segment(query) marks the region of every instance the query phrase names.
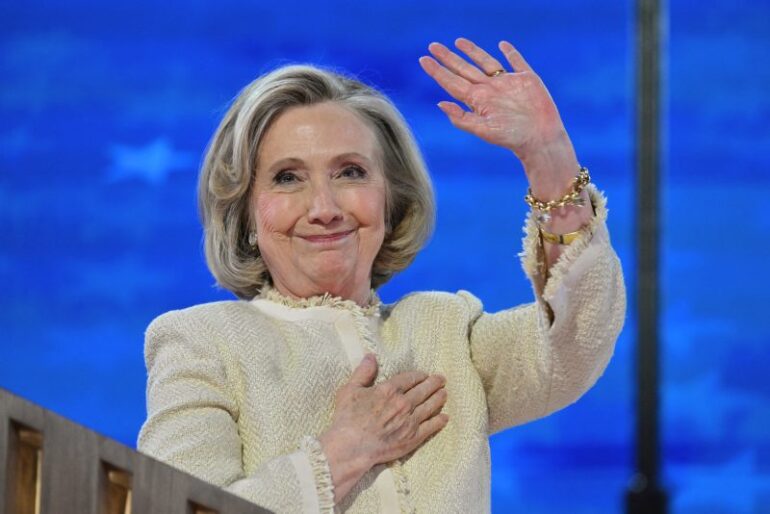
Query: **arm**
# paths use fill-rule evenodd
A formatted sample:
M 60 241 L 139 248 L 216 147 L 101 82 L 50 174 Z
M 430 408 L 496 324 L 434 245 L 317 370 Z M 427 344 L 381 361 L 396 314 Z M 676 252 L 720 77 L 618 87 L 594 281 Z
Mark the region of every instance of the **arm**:
M 572 144 L 565 131 L 557 129 L 553 135 L 523 156 L 521 160 L 533 194 L 537 198 L 543 201 L 557 200 L 566 192 L 571 189 L 576 171 L 580 167 Z M 590 206 L 592 201 L 585 189 L 581 194 L 585 207 L 569 205 L 551 211 L 551 220 L 540 225 L 545 231 L 556 234 L 565 234 L 577 231 L 591 223 L 594 213 Z M 552 268 L 566 246 L 543 241 L 544 250 L 543 261 L 546 270 Z
M 269 460 L 247 477 L 243 470 L 237 422 L 239 414 L 235 395 L 229 384 L 217 338 L 192 316 L 180 311 L 161 316 L 152 323 L 146 333 L 145 354 L 148 373 L 147 396 L 148 418 L 141 430 L 138 443 L 139 450 L 260 505 L 277 512 L 318 512 L 331 513 L 333 509 L 333 491 L 328 466 L 320 448 L 308 443 L 304 448 Z
M 542 227 L 545 231 L 561 234 L 580 230 L 581 236 L 568 246 L 541 244 L 538 229 L 531 216 L 527 221 L 523 265 L 535 289 L 536 303 L 492 315 L 482 314 L 479 300 L 466 296 L 476 317 L 469 327 L 472 357 L 487 392 L 491 432 L 546 415 L 573 402 L 594 383 L 603 371 L 611 354 L 625 314 L 625 293 L 620 265 L 610 245 L 605 223 L 606 213 L 603 199 L 591 187 L 596 215 L 587 207 L 568 206 L 552 212 L 553 219 Z M 451 96 L 470 108 L 465 110 L 455 102 L 443 101 L 438 104 L 454 126 L 510 151 L 520 159 L 534 196 L 543 201 L 558 199 L 568 192 L 580 166 L 555 104 L 540 78 L 512 45 L 504 41 L 498 45 L 513 70 L 508 73 L 499 61 L 469 40 L 460 38 L 454 45 L 471 59 L 472 64 L 442 45 L 434 43 L 428 47 L 434 57 L 421 57 L 420 62 L 424 70 Z M 588 191 L 583 191 L 583 199 L 588 200 Z
M 607 213 L 604 198 L 591 186 L 589 190 L 597 214 L 578 240 L 569 245 L 550 269 L 548 279 L 542 274 L 544 268 L 537 264 L 543 257 L 536 226 L 531 217 L 526 222 L 522 264 L 533 285 L 536 297 L 535 303 L 493 314 L 482 313 L 480 302 L 469 295 L 465 296 L 477 314 L 470 327 L 471 358 L 481 377 L 487 397 L 491 433 L 545 416 L 574 402 L 596 382 L 606 368 L 625 317 L 626 299 L 621 266 L 610 244 L 605 222 Z

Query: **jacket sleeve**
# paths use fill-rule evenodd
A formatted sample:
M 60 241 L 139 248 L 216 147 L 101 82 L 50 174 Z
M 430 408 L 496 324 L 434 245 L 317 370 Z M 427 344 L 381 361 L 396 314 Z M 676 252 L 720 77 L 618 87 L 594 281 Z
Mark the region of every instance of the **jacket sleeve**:
M 296 451 L 271 458 L 248 476 L 243 472 L 242 447 L 237 421 L 239 416 L 238 403 L 228 378 L 220 336 L 187 311 L 173 311 L 153 320 L 146 333 L 145 356 L 148 374 L 147 389 L 147 403 L 148 417 L 140 432 L 137 446 L 140 451 L 277 513 L 332 513 L 334 506 L 333 484 L 327 461 L 317 441 L 309 436 L 298 442 Z
M 481 378 L 487 397 L 490 434 L 548 415 L 573 403 L 592 387 L 605 370 L 624 322 L 626 307 L 625 287 L 620 262 L 611 246 L 606 224 L 606 199 L 592 184 L 588 188 L 595 211 L 594 219 L 565 250 L 551 269 L 547 281 L 543 273 L 543 254 L 537 227 L 531 215 L 526 221 L 522 264 L 535 292 L 535 302 L 493 314 L 483 313 L 480 301 L 466 292 L 461 292 L 471 309 L 470 334 L 471 358 Z

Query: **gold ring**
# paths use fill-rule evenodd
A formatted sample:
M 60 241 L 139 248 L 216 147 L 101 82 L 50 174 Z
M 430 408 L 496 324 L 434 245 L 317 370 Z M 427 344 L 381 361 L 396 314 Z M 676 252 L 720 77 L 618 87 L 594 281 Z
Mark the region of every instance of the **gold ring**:
M 507 72 L 503 69 L 499 69 L 487 75 L 491 77 L 496 77 L 500 75 L 504 74 Z

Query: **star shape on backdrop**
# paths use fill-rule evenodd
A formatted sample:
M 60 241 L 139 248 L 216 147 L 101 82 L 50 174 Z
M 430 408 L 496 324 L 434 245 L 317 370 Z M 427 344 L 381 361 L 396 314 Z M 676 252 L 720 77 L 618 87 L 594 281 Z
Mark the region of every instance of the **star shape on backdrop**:
M 117 144 L 110 145 L 109 152 L 112 163 L 107 172 L 107 177 L 110 182 L 115 182 L 134 179 L 144 181 L 152 185 L 158 185 L 164 182 L 172 171 L 184 171 L 195 168 L 196 158 L 192 153 L 176 150 L 166 137 L 159 137 L 144 146 L 133 146 Z

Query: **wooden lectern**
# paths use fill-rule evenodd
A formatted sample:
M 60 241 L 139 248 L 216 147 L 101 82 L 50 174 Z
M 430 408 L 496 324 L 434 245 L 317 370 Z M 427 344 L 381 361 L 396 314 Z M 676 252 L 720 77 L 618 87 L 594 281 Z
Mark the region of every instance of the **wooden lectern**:
M 271 512 L 96 433 L 14 395 L 0 388 L 0 513 L 7 514 L 261 514 Z

